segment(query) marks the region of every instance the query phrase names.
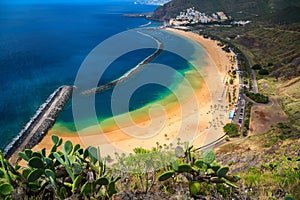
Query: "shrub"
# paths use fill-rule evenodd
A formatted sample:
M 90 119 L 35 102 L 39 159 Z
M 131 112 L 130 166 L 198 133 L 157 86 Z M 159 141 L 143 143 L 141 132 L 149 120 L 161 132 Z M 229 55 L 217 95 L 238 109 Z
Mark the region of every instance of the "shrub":
M 196 151 L 192 151 L 192 145 L 191 147 L 187 145 L 184 151 L 182 147 L 178 147 L 184 152 L 184 156 L 177 157 L 177 159 L 173 159 L 167 168 L 157 179 L 162 182 L 169 187 L 174 187 L 175 184 L 170 184 L 170 180 L 177 184 L 181 184 L 180 187 L 181 188 L 188 183 L 188 188 L 190 195 L 194 197 L 199 197 L 199 195 L 204 195 L 209 196 L 213 191 L 217 192 L 227 198 L 232 196 L 234 189 L 237 189 L 239 187 L 234 183 L 241 179 L 239 178 L 241 177 L 229 175 L 229 167 L 225 166 L 221 166 L 215 159 L 215 153 L 211 150 L 204 152 L 203 156 L 199 158 Z M 178 190 L 179 186 L 173 189 Z M 188 181 L 183 181 L 182 182 L 183 178 Z
M 248 97 L 254 101 L 258 103 L 263 103 L 265 104 L 269 102 L 269 97 L 259 93 L 255 93 L 249 92 L 247 89 L 243 88 L 246 90 L 244 90 L 247 97 Z
M 269 71 L 266 69 L 260 69 L 258 73 L 261 75 L 269 75 Z
M 246 127 L 244 127 L 243 132 L 243 136 L 247 136 L 248 135 L 248 131 Z
M 244 126 L 248 131 L 249 129 L 250 118 L 249 117 L 245 117 L 244 124 Z
M 227 46 L 226 46 L 222 48 L 222 50 L 228 53 L 230 53 L 230 48 Z
M 231 94 L 232 93 L 228 92 L 228 100 L 230 104 L 231 102 Z
M 226 124 L 223 128 L 224 132 L 230 136 L 231 137 L 235 137 L 239 135 L 238 132 L 238 130 L 235 124 L 231 123 Z
M 256 64 L 252 66 L 253 71 L 254 70 L 258 70 L 262 69 L 262 66 L 258 64 Z
M 259 194 L 259 193 L 263 194 L 266 190 L 265 186 L 272 186 L 267 189 L 268 193 L 268 199 L 283 199 L 287 200 L 299 199 L 300 195 L 299 187 L 300 179 L 299 177 L 300 173 L 300 165 L 298 156 L 292 157 L 288 157 L 283 156 L 282 158 L 275 162 L 273 161 L 269 162 L 265 162 L 260 168 L 251 167 L 246 174 L 242 176 L 245 186 L 254 188 L 254 193 Z M 277 195 L 281 192 L 281 198 Z M 261 198 L 252 198 L 255 199 L 263 199 Z
M 250 78 L 249 85 L 249 89 L 252 90 L 253 88 L 252 78 L 251 80 Z

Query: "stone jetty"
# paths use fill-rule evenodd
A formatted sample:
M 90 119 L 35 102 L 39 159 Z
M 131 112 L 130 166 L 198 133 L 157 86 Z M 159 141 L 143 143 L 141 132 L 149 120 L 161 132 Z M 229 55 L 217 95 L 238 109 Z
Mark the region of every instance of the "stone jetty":
M 159 45 L 157 49 L 154 53 L 147 57 L 141 62 L 140 63 L 125 74 L 119 78 L 108 83 L 100 86 L 98 87 L 83 91 L 82 94 L 85 95 L 97 92 L 100 92 L 109 89 L 126 80 L 133 76 L 136 73 L 145 65 L 149 63 L 155 58 L 163 51 L 164 47 L 164 45 L 161 40 L 153 36 L 143 33 L 140 32 L 140 34 L 142 34 L 152 38 L 156 41 Z
M 24 128 L 4 150 L 3 152 L 5 157 L 10 159 L 11 163 L 13 164 L 17 163 L 19 158 L 18 153 L 19 151 L 23 151 L 25 149 L 29 149 L 33 147 L 41 141 L 43 137 L 47 134 L 48 130 L 53 126 L 59 114 L 70 98 L 73 92 L 74 87 L 70 86 L 61 86 L 53 93 L 49 97 L 45 103 L 40 106 L 36 113 L 27 124 L 26 124 Z

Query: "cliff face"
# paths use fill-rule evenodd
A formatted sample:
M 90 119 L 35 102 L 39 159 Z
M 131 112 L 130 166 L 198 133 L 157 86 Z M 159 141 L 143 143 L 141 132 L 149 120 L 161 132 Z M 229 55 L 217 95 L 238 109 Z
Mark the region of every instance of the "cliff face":
M 260 16 L 265 16 L 276 13 L 288 8 L 295 8 L 300 7 L 300 1 L 296 0 L 172 0 L 172 1 L 156 9 L 152 17 L 152 19 L 163 21 L 175 16 L 181 11 L 187 8 L 193 7 L 201 12 L 210 13 L 214 12 L 221 11 L 225 12 L 236 19 L 248 19 L 255 20 L 255 18 L 261 19 Z

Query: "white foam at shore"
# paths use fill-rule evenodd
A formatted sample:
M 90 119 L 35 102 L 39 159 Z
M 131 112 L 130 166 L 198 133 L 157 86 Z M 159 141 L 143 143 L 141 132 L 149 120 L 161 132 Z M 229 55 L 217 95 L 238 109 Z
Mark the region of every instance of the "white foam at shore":
M 149 22 L 143 25 L 138 26 L 141 28 L 146 27 L 152 24 L 152 22 Z
M 3 155 L 6 156 L 6 155 L 14 146 L 21 138 L 24 134 L 31 126 L 43 111 L 53 99 L 56 95 L 64 86 L 62 86 L 57 89 L 47 98 L 46 102 L 42 104 L 36 112 L 35 114 L 30 120 L 18 134 L 16 137 L 14 137 L 12 141 L 7 145 L 3 151 Z

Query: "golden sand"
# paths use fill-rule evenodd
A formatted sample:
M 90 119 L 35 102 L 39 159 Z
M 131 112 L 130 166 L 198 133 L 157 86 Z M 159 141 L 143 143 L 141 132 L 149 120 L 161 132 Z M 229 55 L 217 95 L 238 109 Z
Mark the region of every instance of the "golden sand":
M 204 81 L 191 80 L 191 84 L 197 84 L 193 94 L 179 102 L 174 102 L 170 105 L 170 100 L 165 100 L 164 107 L 150 105 L 143 108 L 142 112 L 149 112 L 149 115 L 145 114 L 141 115 L 137 114 L 140 110 L 118 116 L 116 120 L 120 122 L 121 126 L 102 126 L 103 130 L 98 126 L 89 127 L 78 134 L 67 134 L 51 130 L 44 138 L 33 150 L 38 150 L 42 148 L 50 149 L 52 145 L 51 135 L 55 134 L 63 138 L 64 141 L 69 140 L 74 143 L 78 143 L 85 147 L 92 145 L 99 146 L 103 155 L 118 153 L 126 153 L 131 152 L 133 148 L 138 147 L 148 148 L 149 149 L 156 146 L 158 141 L 160 145 L 173 143 L 174 145 L 178 142 L 177 138 L 181 138 L 181 141 L 188 141 L 192 143 L 197 147 L 204 145 L 215 140 L 224 134 L 222 130 L 223 124 L 228 123 L 225 105 L 227 105 L 225 80 L 227 79 L 227 71 L 233 64 L 230 60 L 234 53 L 227 53 L 218 46 L 216 41 L 205 39 L 203 37 L 190 32 L 186 32 L 172 29 L 166 29 L 173 33 L 190 39 L 198 43 L 204 47 L 207 53 L 206 63 L 208 65 L 200 68 L 200 74 Z M 191 62 L 195 68 L 199 65 L 200 61 L 195 60 Z M 175 90 L 179 91 L 186 91 L 184 84 Z M 102 122 L 102 124 L 114 124 L 111 122 Z M 200 81 L 202 85 L 197 85 Z

